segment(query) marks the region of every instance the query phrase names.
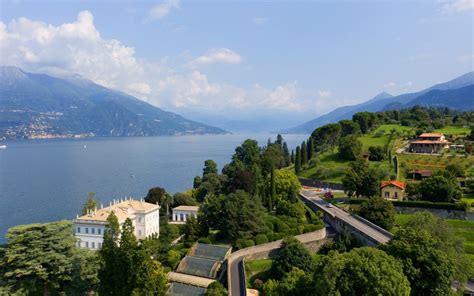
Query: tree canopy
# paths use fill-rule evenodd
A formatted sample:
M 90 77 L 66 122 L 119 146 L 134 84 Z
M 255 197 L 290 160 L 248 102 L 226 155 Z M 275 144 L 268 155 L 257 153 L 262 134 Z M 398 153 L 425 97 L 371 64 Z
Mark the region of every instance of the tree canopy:
M 357 248 L 345 253 L 340 254 L 336 252 L 331 252 L 321 260 L 315 273 L 314 289 L 318 295 L 391 295 L 395 296 L 404 295 L 410 295 L 410 284 L 403 272 L 402 265 L 394 258 L 382 251 L 374 248 L 366 247 L 364 248 Z
M 342 183 L 345 191 L 350 197 L 354 196 L 361 197 L 359 196 L 371 197 L 379 195 L 379 172 L 374 168 L 370 167 L 368 163 L 364 161 L 359 160 L 351 163 L 345 175 L 342 180 Z
M 393 204 L 389 201 L 381 197 L 375 197 L 370 199 L 366 202 L 362 203 L 357 211 L 359 215 L 373 223 L 387 230 L 391 229 L 395 221 L 395 215 L 396 213 Z

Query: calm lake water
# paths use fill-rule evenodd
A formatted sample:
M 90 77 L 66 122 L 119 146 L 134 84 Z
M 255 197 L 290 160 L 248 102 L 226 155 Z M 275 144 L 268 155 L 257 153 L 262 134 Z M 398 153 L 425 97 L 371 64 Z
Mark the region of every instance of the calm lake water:
M 67 139 L 9 141 L 7 149 L 0 149 L 0 243 L 4 241 L 4 236 L 9 227 L 19 224 L 54 221 L 64 219 L 73 219 L 82 207 L 88 192 L 95 192 L 99 202 L 108 205 L 110 200 L 128 196 L 139 198 L 145 196 L 149 188 L 156 186 L 164 187 L 170 193 L 186 190 L 192 186 L 194 176 L 201 174 L 204 161 L 208 159 L 216 160 L 220 171 L 223 165 L 229 162 L 235 148 L 247 138 L 257 139 L 260 145 L 265 145 L 269 137 L 275 139 L 277 135 L 263 134 L 235 134 L 229 135 L 122 138 L 100 138 L 75 140 Z M 290 150 L 306 139 L 308 135 L 285 135 Z

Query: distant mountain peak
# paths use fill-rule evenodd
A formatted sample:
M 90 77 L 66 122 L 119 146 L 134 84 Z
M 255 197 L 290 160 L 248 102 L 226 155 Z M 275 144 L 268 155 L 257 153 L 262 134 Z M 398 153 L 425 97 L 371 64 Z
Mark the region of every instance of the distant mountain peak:
M 392 97 L 394 96 L 390 94 L 384 91 L 380 93 L 371 99 L 370 101 L 375 101 L 388 98 Z
M 11 83 L 17 80 L 19 80 L 27 78 L 27 74 L 24 71 L 17 67 L 13 66 L 0 66 L 0 81 L 5 82 L 10 84 Z

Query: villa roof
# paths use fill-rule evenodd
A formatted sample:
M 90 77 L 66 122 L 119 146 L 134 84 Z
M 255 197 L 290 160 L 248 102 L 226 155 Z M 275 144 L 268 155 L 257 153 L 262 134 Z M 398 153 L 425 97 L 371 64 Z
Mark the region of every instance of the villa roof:
M 423 133 L 419 135 L 419 138 L 426 138 L 441 137 L 445 135 L 442 133 Z
M 117 217 L 119 221 L 123 221 L 127 218 L 133 217 L 135 213 L 144 213 L 154 209 L 160 209 L 159 205 L 154 204 L 145 202 L 141 200 L 134 200 L 130 199 L 112 204 L 108 207 L 98 209 L 90 213 L 77 218 L 76 221 L 94 221 L 105 222 L 112 211 Z
M 391 180 L 387 181 L 382 181 L 380 187 L 383 188 L 389 186 L 395 186 L 401 189 L 404 189 L 406 187 L 406 183 L 401 181 Z
M 198 212 L 199 208 L 198 206 L 192 206 L 180 205 L 180 206 L 173 208 L 173 210 L 184 211 Z

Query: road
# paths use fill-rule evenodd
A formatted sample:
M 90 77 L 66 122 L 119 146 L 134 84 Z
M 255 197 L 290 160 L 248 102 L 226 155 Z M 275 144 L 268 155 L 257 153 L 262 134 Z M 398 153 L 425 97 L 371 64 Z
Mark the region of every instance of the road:
M 256 258 L 268 258 L 269 253 L 273 250 L 280 249 L 282 240 L 278 240 L 272 242 L 239 250 L 231 254 L 231 255 L 228 259 L 228 279 L 229 295 L 236 296 L 240 296 L 245 295 L 246 287 L 246 283 L 243 271 L 243 259 L 249 256 Z M 316 242 L 323 242 L 327 235 L 326 229 L 324 227 L 323 229 L 316 231 L 295 236 L 301 243 L 306 244 Z
M 305 197 L 316 205 L 322 210 L 334 217 L 350 225 L 359 231 L 369 236 L 379 243 L 384 244 L 390 241 L 394 236 L 389 234 L 388 233 L 366 223 L 361 220 L 354 217 L 347 212 L 335 206 L 329 207 L 327 206 L 330 204 L 319 197 L 321 193 L 310 190 L 304 189 L 299 193 Z

